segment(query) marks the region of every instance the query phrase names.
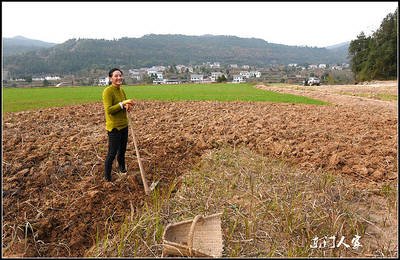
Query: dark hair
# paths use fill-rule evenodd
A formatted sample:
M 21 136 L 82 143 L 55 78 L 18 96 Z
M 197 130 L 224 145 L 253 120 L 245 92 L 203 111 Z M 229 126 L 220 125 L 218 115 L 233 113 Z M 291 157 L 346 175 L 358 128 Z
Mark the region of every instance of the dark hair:
M 123 73 L 120 69 L 116 68 L 114 68 L 110 70 L 109 73 L 109 77 L 112 77 L 113 72 L 118 71 L 122 74 L 120 75 L 123 75 Z

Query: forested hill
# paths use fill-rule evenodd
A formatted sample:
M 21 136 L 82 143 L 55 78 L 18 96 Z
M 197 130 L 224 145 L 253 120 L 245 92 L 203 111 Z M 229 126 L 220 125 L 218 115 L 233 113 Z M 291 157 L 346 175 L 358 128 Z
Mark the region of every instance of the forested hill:
M 311 64 L 327 63 L 327 64 L 348 62 L 347 55 L 347 48 L 337 48 L 331 49 L 312 47 L 301 47 L 270 43 L 260 39 L 252 38 L 241 38 L 234 36 L 214 36 L 210 35 L 200 36 L 170 35 L 159 35 L 151 34 L 138 38 L 123 38 L 116 40 L 78 39 L 72 39 L 52 47 L 33 51 L 23 54 L 4 57 L 4 68 L 15 76 L 29 75 L 42 73 L 61 74 L 78 73 L 85 70 L 109 68 L 115 66 L 123 68 L 133 68 L 146 67 L 155 65 L 200 64 L 204 62 L 219 62 L 223 64 L 229 64 L 265 66 L 271 64 L 286 64 L 295 63 L 302 64 L 306 63 Z
M 52 47 L 56 45 L 55 43 L 44 42 L 44 41 L 30 39 L 22 36 L 16 36 L 12 38 L 3 38 L 2 48 L 2 52 L 3 56 L 8 56 L 13 55 L 20 54 L 34 50 L 37 50 L 43 48 L 47 48 Z

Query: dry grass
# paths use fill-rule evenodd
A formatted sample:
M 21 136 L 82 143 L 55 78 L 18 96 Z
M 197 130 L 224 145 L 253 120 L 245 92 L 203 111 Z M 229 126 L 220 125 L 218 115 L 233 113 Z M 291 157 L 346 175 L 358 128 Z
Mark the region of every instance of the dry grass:
M 245 148 L 236 149 L 226 148 L 215 151 L 209 151 L 197 167 L 167 188 L 156 189 L 141 211 L 132 212 L 122 227 L 111 229 L 100 238 L 99 236 L 93 248 L 88 252 L 89 256 L 103 257 L 108 256 L 151 257 L 160 257 L 162 248 L 162 232 L 167 224 L 191 218 L 199 214 L 207 215 L 223 211 L 222 226 L 224 244 L 223 257 L 344 257 L 377 256 L 397 256 L 397 251 L 389 250 L 383 245 L 366 245 L 375 237 L 365 232 L 369 226 L 374 225 L 365 211 L 359 211 L 355 205 L 368 201 L 370 192 L 357 190 L 342 178 L 323 172 L 312 173 L 300 171 L 281 161 L 271 160 L 256 154 Z M 392 206 L 396 195 L 392 187 L 386 187 L 381 192 Z M 352 240 L 358 234 L 360 238 L 361 247 L 353 249 Z M 322 247 L 324 236 L 328 244 L 323 248 L 312 248 L 314 238 L 318 237 L 318 247 Z M 342 236 L 350 247 L 337 246 Z M 180 186 L 177 192 L 173 194 L 179 181 Z M 336 239 L 333 246 L 333 235 Z
M 386 93 L 360 93 L 344 92 L 342 91 L 337 93 L 343 95 L 358 96 L 373 99 L 375 99 L 385 101 L 396 101 L 398 98 L 398 96 L 394 94 Z

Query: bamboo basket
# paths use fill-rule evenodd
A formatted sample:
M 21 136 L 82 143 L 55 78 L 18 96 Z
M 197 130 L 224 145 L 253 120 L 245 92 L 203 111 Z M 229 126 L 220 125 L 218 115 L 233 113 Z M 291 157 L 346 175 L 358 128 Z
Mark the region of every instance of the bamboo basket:
M 197 215 L 193 220 L 182 221 L 174 224 L 168 224 L 162 236 L 163 242 L 163 249 L 162 256 L 168 256 L 213 257 L 222 257 L 223 246 L 221 225 L 221 221 L 220 217 L 223 213 L 219 213 L 208 216 Z

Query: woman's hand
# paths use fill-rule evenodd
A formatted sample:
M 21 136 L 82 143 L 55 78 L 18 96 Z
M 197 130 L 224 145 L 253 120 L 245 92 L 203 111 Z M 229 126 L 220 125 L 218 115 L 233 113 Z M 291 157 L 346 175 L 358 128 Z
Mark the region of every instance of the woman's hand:
M 128 113 L 129 112 L 133 109 L 133 104 L 132 103 L 128 103 L 124 105 L 124 107 Z
M 132 107 L 133 105 L 133 100 L 132 99 L 129 99 L 122 101 L 123 105 L 130 104 Z

